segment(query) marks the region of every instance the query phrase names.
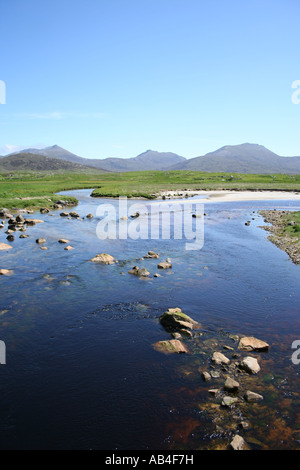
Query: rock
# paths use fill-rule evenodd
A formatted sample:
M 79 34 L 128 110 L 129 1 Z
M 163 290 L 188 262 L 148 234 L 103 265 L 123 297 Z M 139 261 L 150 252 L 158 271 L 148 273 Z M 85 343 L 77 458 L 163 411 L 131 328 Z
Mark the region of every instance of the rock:
M 73 247 L 69 245 L 65 247 L 65 248 L 63 249 L 68 251 L 73 249 Z
M 173 340 L 160 341 L 154 344 L 153 347 L 157 350 L 164 353 L 168 354 L 169 353 L 175 353 L 179 354 L 184 353 L 188 353 L 188 349 L 186 347 L 181 341 L 177 339 L 173 339 Z
M 74 211 L 73 211 L 69 213 L 70 216 L 74 218 L 79 218 L 80 217 L 78 213 Z
M 62 244 L 67 243 L 69 243 L 69 240 L 65 239 L 61 238 L 63 239 L 59 239 L 58 242 Z
M 122 216 L 121 215 L 120 220 L 128 220 L 128 217 L 126 216 Z
M 160 269 L 168 269 L 172 268 L 172 264 L 168 262 L 162 262 L 160 263 L 156 266 Z
M 44 207 L 45 208 L 40 208 L 40 213 L 45 214 L 50 212 L 50 210 L 48 208 Z
M 245 441 L 244 440 L 241 436 L 237 434 L 234 437 L 230 443 L 230 447 L 234 450 L 244 450 L 245 445 Z
M 139 277 L 147 277 L 151 274 L 150 273 L 147 269 L 143 268 L 139 268 L 138 266 L 135 266 L 127 272 L 130 274 L 131 274 L 135 275 Z
M 22 234 L 18 237 L 22 239 L 23 238 L 28 238 L 29 236 L 30 235 Z
M 180 308 L 169 308 L 159 319 L 161 324 L 167 329 L 192 329 L 197 326 L 200 326 L 199 323 L 194 320 L 186 314 L 182 312 Z
M 93 218 L 93 214 L 89 213 L 89 215 L 88 213 L 86 217 L 90 219 Z
M 15 238 L 14 235 L 10 234 L 6 237 L 8 241 L 14 241 Z
M 45 221 L 38 219 L 25 219 L 25 224 L 30 225 L 34 225 L 38 223 L 42 223 Z
M 226 391 L 233 392 L 237 392 L 239 390 L 240 384 L 236 381 L 233 379 L 229 377 L 228 376 L 225 382 L 224 387 L 224 388 Z
M 208 392 L 209 393 L 214 396 L 217 396 L 220 391 L 219 389 L 209 389 Z
M 195 218 L 201 218 L 202 217 L 201 214 L 192 214 L 192 217 Z
M 13 273 L 13 271 L 12 270 L 4 269 L 0 269 L 0 275 L 12 275 Z
M 62 217 L 68 217 L 69 216 L 69 212 L 61 212 L 60 215 Z
M 230 361 L 226 356 L 219 352 L 214 352 L 212 357 L 212 361 L 217 364 L 219 365 L 224 364 L 226 365 L 230 363 Z
M 264 399 L 264 397 L 263 396 L 259 394 L 248 390 L 245 394 L 245 398 L 247 402 L 254 402 L 259 401 Z
M 257 359 L 250 356 L 248 356 L 242 360 L 239 365 L 240 368 L 245 371 L 251 374 L 255 374 L 259 372 L 260 371 L 260 367 L 258 363 Z
M 210 372 L 205 371 L 203 372 L 201 373 L 203 374 L 201 374 L 204 381 L 210 381 L 212 378 L 210 374 L 208 373 Z
M 36 243 L 41 244 L 46 243 L 46 239 L 44 238 L 38 238 L 37 240 L 36 238 Z
M 18 224 L 24 224 L 25 222 L 25 221 L 24 217 L 20 214 L 18 214 L 15 219 Z
M 13 248 L 9 245 L 5 243 L 0 243 L 0 251 L 12 249 Z
M 140 214 L 141 213 L 137 212 L 129 216 L 133 219 L 136 218 L 140 216 Z
M 117 262 L 117 260 L 115 260 L 113 256 L 110 255 L 105 253 L 102 253 L 95 256 L 95 257 L 90 260 L 90 261 L 99 263 L 104 264 L 113 264 Z
M 161 277 L 161 275 L 157 273 L 156 273 L 152 276 L 156 278 L 158 277 Z
M 250 224 L 250 221 L 248 221 L 244 224 L 247 226 L 251 225 Z
M 41 247 L 40 248 L 40 249 L 46 251 L 47 249 L 47 247 L 43 246 Z
M 159 254 L 154 252 L 155 251 L 148 251 L 148 254 L 144 256 L 145 259 L 158 258 L 159 258 Z
M 269 344 L 265 342 L 254 337 L 242 337 L 239 343 L 238 348 L 241 349 L 248 351 L 265 351 L 269 349 Z
M 224 396 L 222 400 L 222 406 L 226 407 L 230 407 L 235 403 L 239 400 L 238 399 L 233 397 L 228 396 Z

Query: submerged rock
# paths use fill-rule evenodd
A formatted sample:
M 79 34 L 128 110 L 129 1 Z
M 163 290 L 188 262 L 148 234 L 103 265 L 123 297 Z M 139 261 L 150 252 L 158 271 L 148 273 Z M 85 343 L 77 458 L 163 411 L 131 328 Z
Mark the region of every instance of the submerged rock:
M 102 253 L 95 256 L 95 257 L 90 260 L 90 261 L 99 263 L 104 264 L 113 264 L 118 262 L 116 261 L 114 257 L 110 255 L 105 253 Z
M 154 344 L 153 347 L 160 352 L 167 353 L 165 354 L 171 353 L 175 353 L 180 354 L 189 352 L 187 348 L 181 341 L 177 339 L 172 339 L 174 340 L 170 340 L 160 341 Z
M 13 247 L 5 243 L 0 243 L 0 251 L 7 250 L 12 248 Z
M 264 399 L 264 397 L 263 396 L 259 394 L 248 390 L 245 394 L 245 398 L 247 402 L 254 402 L 259 401 Z

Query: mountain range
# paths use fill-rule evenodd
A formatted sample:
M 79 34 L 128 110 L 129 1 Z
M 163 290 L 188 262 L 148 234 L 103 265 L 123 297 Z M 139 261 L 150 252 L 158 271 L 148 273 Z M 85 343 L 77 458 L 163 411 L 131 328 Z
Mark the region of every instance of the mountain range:
M 261 145 L 248 143 L 237 145 L 228 145 L 199 157 L 188 159 L 171 152 L 161 152 L 149 150 L 135 157 L 129 158 L 114 158 L 94 159 L 84 158 L 74 154 L 56 145 L 42 149 L 29 148 L 0 158 L 0 170 L 5 162 L 7 168 L 16 169 L 19 159 L 22 160 L 22 169 L 36 169 L 37 160 L 39 160 L 38 166 L 45 166 L 49 169 L 59 169 L 59 160 L 63 168 L 67 162 L 73 165 L 73 171 L 82 171 L 86 168 L 93 169 L 100 171 L 118 172 L 156 170 L 185 170 L 211 172 L 219 172 L 265 174 L 279 173 L 300 174 L 300 157 L 284 157 L 278 155 Z M 68 170 L 72 171 L 72 166 L 69 166 Z M 56 161 L 51 163 L 51 159 Z

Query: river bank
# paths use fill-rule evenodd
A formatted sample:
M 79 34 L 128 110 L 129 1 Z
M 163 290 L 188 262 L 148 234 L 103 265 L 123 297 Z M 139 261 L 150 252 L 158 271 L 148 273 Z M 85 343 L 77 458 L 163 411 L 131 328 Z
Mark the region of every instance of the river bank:
M 300 224 L 300 212 L 291 211 L 269 210 L 264 210 L 259 213 L 264 217 L 264 221 L 271 224 L 270 226 L 263 226 L 262 228 L 270 233 L 268 239 L 281 249 L 287 253 L 292 261 L 296 264 L 300 264 Z

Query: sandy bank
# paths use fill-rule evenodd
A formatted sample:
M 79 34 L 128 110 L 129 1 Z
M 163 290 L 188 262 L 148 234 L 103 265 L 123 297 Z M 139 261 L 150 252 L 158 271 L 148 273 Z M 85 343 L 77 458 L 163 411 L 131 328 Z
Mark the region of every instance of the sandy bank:
M 270 200 L 296 200 L 300 202 L 300 193 L 296 191 L 295 192 L 289 191 L 233 191 L 229 190 L 209 191 L 204 191 L 186 190 L 184 191 L 162 191 L 160 194 L 161 197 L 165 197 L 167 199 L 175 199 L 196 196 L 201 196 L 201 200 L 206 204 L 209 203 L 224 202 L 247 201 Z

